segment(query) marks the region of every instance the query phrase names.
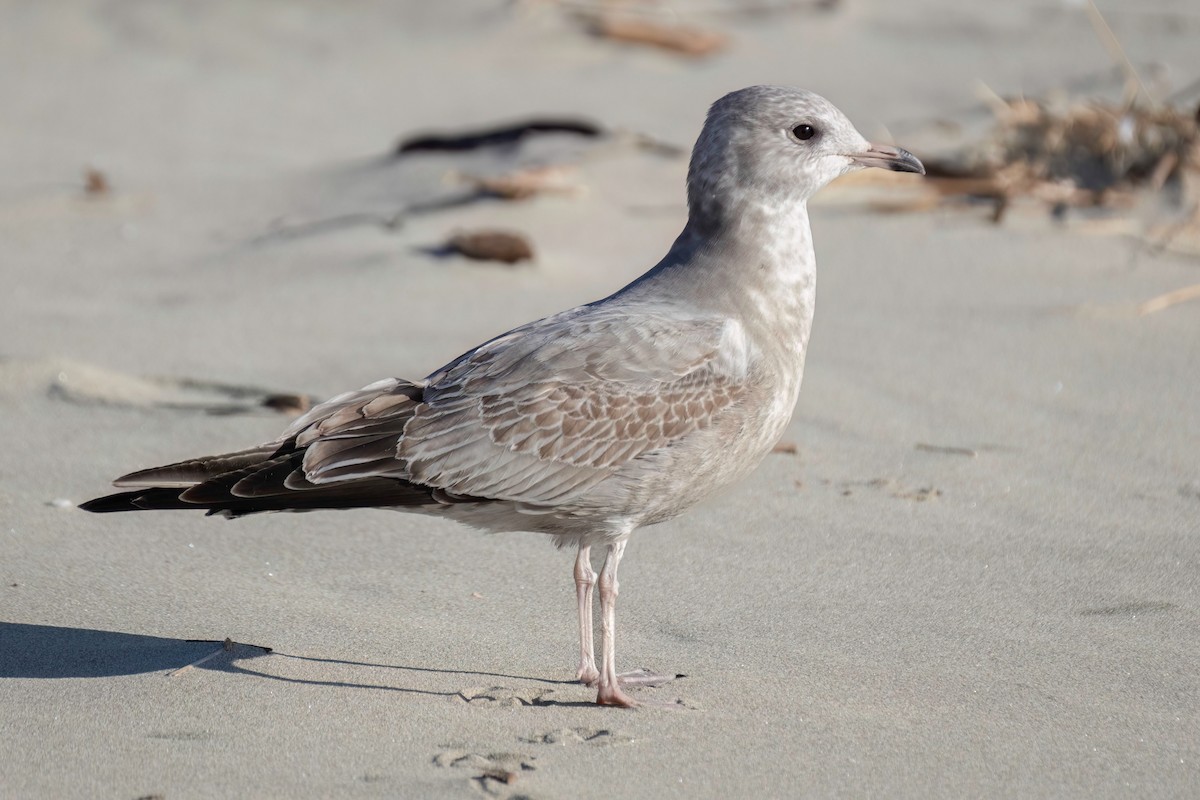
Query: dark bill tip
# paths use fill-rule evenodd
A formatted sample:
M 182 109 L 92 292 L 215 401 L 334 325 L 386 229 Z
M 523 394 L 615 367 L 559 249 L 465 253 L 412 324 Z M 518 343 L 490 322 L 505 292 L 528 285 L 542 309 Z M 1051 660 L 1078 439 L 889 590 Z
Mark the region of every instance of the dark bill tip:
M 920 160 L 910 152 L 901 148 L 887 145 L 872 145 L 864 152 L 850 155 L 851 160 L 862 167 L 877 167 L 893 171 L 914 173 L 924 175 L 926 170 Z

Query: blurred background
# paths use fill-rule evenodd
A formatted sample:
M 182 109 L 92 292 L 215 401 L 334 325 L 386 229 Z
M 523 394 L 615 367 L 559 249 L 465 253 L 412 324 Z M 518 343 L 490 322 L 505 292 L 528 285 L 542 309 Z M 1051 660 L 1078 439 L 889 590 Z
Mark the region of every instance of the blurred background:
M 574 0 L 448 0 L 441 2 L 115 2 L 3 3 L 0 33 L 4 111 L 0 131 L 0 221 L 7 243 L 4 354 L 24 358 L 64 355 L 114 366 L 112 352 L 138 352 L 143 371 L 248 380 L 225 356 L 246 344 L 282 357 L 297 344 L 326 367 L 341 357 L 304 332 L 352 306 L 362 331 L 358 355 L 372 369 L 422 373 L 438 365 L 394 338 L 395 314 L 409 316 L 408 331 L 436 327 L 451 312 L 467 323 L 454 343 L 469 346 L 490 329 L 490 319 L 471 326 L 472 309 L 496 306 L 486 289 L 514 288 L 513 322 L 609 288 L 653 263 L 682 222 L 685 158 L 709 103 L 727 91 L 757 82 L 798 85 L 827 95 L 872 139 L 890 140 L 916 151 L 942 179 L 931 188 L 882 192 L 884 210 L 934 218 L 936 227 L 974 225 L 1022 200 L 1032 221 L 1093 204 L 1116 210 L 1104 231 L 1129 238 L 1186 217 L 1196 198 L 1179 187 L 1195 166 L 1199 12 L 1186 0 L 1092 3 L 1069 0 L 966 4 L 939 0 L 908 4 L 869 0 Z M 465 267 L 452 236 L 478 229 L 520 232 L 536 265 L 533 271 Z M 514 139 L 452 149 L 418 149 L 396 157 L 397 145 L 425 134 L 467 136 L 507 128 Z M 449 312 L 428 281 L 449 271 L 465 281 Z M 1149 193 L 1168 200 L 1149 221 L 1128 211 Z M 208 325 L 178 330 L 179 309 L 200 304 Z M 327 389 L 317 375 L 291 375 L 315 391 Z M 271 319 L 252 333 L 237 322 L 257 315 Z M 1183 233 L 1170 241 L 1194 252 L 1197 238 Z M 844 200 L 871 208 L 874 192 Z M 314 294 L 311 272 L 333 282 Z M 1099 121 L 1070 117 L 1098 108 Z M 530 123 L 550 128 L 520 136 Z

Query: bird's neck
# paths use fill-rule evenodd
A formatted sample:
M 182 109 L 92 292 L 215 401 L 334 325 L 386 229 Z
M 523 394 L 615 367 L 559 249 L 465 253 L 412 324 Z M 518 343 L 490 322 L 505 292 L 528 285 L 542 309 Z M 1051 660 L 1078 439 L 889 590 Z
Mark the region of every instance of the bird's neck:
M 657 296 L 677 297 L 691 305 L 719 313 L 743 313 L 753 309 L 758 317 L 765 315 L 770 325 L 802 328 L 805 343 L 815 295 L 815 258 L 806 204 L 802 201 L 783 203 L 746 202 L 735 208 L 726 207 L 720 216 L 708 216 L 695 209 L 665 258 L 653 270 L 626 289 L 636 295 L 653 285 Z
M 720 215 L 710 216 L 693 209 L 687 225 L 673 248 L 705 246 L 733 257 L 725 259 L 729 271 L 738 275 L 744 284 L 771 284 L 780 289 L 793 285 L 812 282 L 815 270 L 815 257 L 806 201 L 799 199 L 770 198 L 765 200 L 747 199 L 735 206 L 722 208 Z
M 693 215 L 662 262 L 609 299 L 635 305 L 648 302 L 658 307 L 667 302 L 687 312 L 736 319 L 760 356 L 773 362 L 780 375 L 791 375 L 780 392 L 794 401 L 811 330 L 815 300 L 815 259 L 806 205 L 802 201 L 788 206 L 744 206 L 741 215 L 727 216 L 715 228 L 713 220 Z

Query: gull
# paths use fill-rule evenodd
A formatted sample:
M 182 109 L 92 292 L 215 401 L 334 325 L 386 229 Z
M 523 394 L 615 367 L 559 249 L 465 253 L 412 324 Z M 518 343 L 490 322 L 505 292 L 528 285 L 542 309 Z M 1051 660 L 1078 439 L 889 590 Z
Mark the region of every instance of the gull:
M 634 707 L 615 668 L 617 572 L 632 532 L 669 519 L 751 471 L 782 437 L 798 398 L 814 312 L 816 267 L 806 202 L 822 187 L 842 174 L 868 167 L 924 174 L 922 163 L 905 149 L 869 143 L 837 108 L 813 92 L 788 87 L 756 86 L 729 93 L 713 104 L 692 153 L 687 180 L 688 222 L 663 259 L 639 278 L 607 297 L 510 330 L 470 350 L 418 382 L 390 377 L 315 406 L 269 443 L 232 453 L 198 458 L 130 473 L 113 482 L 126 491 L 89 501 L 80 507 L 96 513 L 153 509 L 201 509 L 230 518 L 261 512 L 375 507 L 443 516 L 490 532 L 529 531 L 550 534 L 556 545 L 577 547 L 573 571 L 580 632 L 578 680 L 597 689 L 597 704 Z M 600 594 L 600 662 L 594 657 L 593 589 Z M 590 560 L 593 546 L 606 551 L 598 576 Z

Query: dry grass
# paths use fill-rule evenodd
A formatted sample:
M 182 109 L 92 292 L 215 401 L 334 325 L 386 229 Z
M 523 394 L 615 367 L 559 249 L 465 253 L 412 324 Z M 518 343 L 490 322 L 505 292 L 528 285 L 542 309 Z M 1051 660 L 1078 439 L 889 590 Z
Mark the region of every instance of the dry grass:
M 1126 207 L 1132 204 L 1136 190 L 1158 191 L 1169 185 L 1179 185 L 1185 194 L 1191 191 L 1186 173 L 1200 174 L 1200 124 L 1194 111 L 1163 105 L 1151 107 L 1122 107 L 1098 101 L 1080 101 L 1061 111 L 1037 100 L 1019 98 L 994 102 L 997 119 L 990 134 L 958 158 L 925 160 L 931 185 L 942 197 L 971 197 L 994 202 L 993 217 L 998 223 L 1014 198 L 1025 196 L 1042 200 L 1059 213 L 1070 207 Z M 1190 197 L 1185 200 L 1194 204 L 1200 198 Z

